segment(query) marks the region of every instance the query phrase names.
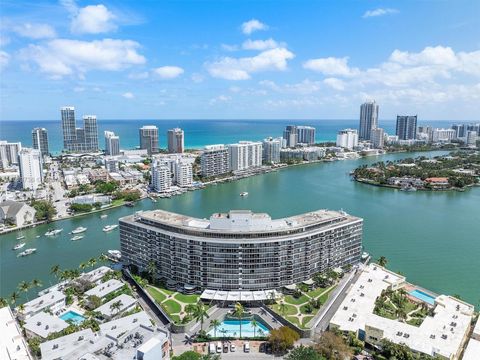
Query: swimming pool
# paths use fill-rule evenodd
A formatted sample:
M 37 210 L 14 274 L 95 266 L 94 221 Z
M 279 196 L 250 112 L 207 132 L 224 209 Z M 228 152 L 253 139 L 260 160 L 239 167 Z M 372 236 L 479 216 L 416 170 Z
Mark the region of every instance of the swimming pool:
M 60 320 L 61 319 L 65 321 L 71 320 L 72 321 L 76 324 L 78 324 L 82 323 L 85 319 L 85 317 L 71 310 L 67 312 L 60 316 Z
M 233 319 L 224 319 L 216 329 L 216 337 L 240 337 L 240 321 L 241 323 L 241 333 L 242 337 L 267 336 L 269 332 L 268 328 L 262 323 L 258 320 L 256 320 L 256 327 L 252 327 L 252 320 L 248 319 L 237 320 Z M 215 330 L 212 328 L 208 333 L 209 336 L 215 336 Z
M 409 293 L 409 294 L 414 297 L 431 305 L 434 305 L 434 300 L 436 299 L 432 296 L 424 292 L 417 289 L 414 290 Z

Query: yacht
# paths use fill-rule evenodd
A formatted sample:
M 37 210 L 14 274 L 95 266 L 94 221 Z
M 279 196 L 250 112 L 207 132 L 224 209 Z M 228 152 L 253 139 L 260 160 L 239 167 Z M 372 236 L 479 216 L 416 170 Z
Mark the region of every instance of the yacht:
M 75 241 L 80 240 L 85 236 L 82 235 L 77 235 L 73 237 L 72 236 L 71 241 Z
M 117 225 L 108 225 L 102 228 L 104 229 L 101 229 L 105 232 L 108 232 L 113 230 L 117 228 L 119 226 Z
M 28 249 L 27 249 L 19 254 L 18 253 L 18 257 L 22 257 L 27 256 L 36 252 L 36 248 L 30 248 Z
M 62 232 L 64 230 L 62 229 L 53 229 L 55 230 L 51 230 L 45 233 L 45 236 L 55 236 Z
M 106 218 L 109 216 L 107 214 L 103 214 L 99 217 L 102 219 Z
M 13 250 L 17 250 L 22 248 L 24 247 L 26 243 L 20 243 L 16 244 L 13 248 Z
M 248 196 L 249 193 L 247 192 L 244 192 L 240 193 L 240 197 L 241 196 L 243 197 Z
M 78 227 L 70 232 L 73 234 L 77 234 L 85 232 L 88 229 L 85 227 L 79 226 L 81 227 Z
M 25 238 L 25 236 L 21 234 L 22 235 L 17 236 L 16 240 L 21 240 Z
M 107 258 L 111 260 L 112 261 L 116 262 L 120 260 L 121 258 L 121 252 L 118 250 L 108 250 L 107 253 Z

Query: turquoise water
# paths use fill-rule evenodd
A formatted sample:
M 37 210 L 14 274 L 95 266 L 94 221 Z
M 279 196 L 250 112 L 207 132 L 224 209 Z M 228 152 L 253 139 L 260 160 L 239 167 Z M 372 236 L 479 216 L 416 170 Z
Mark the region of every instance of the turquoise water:
M 209 187 L 203 190 L 189 192 L 169 199 L 159 199 L 155 204 L 148 199 L 139 203 L 133 208 L 122 207 L 110 210 L 106 219 L 100 219 L 100 214 L 93 214 L 24 230 L 26 248 L 38 248 L 35 255 L 18 258 L 12 248 L 17 242 L 15 232 L 0 236 L 0 296 L 7 297 L 15 290 L 20 280 L 31 281 L 36 278 L 42 281 L 44 287 L 57 281 L 50 273 L 51 266 L 57 264 L 63 269 L 78 268 L 79 264 L 110 249 L 119 249 L 119 232 L 103 233 L 102 226 L 116 223 L 117 219 L 137 211 L 157 208 L 204 218 L 215 212 L 233 209 L 250 209 L 257 212 L 267 212 L 274 218 L 289 216 L 322 208 L 343 209 L 349 213 L 364 218 L 363 246 L 375 259 L 384 255 L 388 260 L 387 268 L 403 273 L 408 281 L 439 294 L 458 294 L 467 301 L 477 306 L 480 298 L 480 269 L 479 265 L 480 243 L 480 186 L 464 192 L 405 192 L 352 182 L 347 173 L 359 165 L 420 155 L 431 156 L 443 153 L 397 154 L 344 161 L 297 166 L 275 172 Z M 72 242 L 68 233 L 80 225 L 88 228 L 82 240 Z M 50 228 L 65 228 L 57 237 L 46 237 L 42 235 Z M 28 294 L 30 298 L 42 288 L 35 288 Z M 238 196 L 243 191 L 249 191 L 249 197 Z M 21 293 L 22 300 L 26 300 L 25 294 Z
M 60 320 L 61 319 L 65 321 L 71 320 L 72 321 L 76 324 L 78 324 L 82 323 L 85 319 L 83 316 L 71 310 L 60 316 Z
M 417 289 L 416 289 L 408 293 L 412 296 L 418 299 L 431 305 L 434 305 L 435 298 L 428 294 L 424 292 Z
M 257 326 L 254 328 L 251 321 L 246 319 L 241 320 L 230 320 L 224 319 L 216 331 L 216 337 L 238 337 L 240 334 L 240 322 L 241 324 L 241 331 L 242 337 L 265 336 L 269 334 L 269 330 L 264 324 L 257 320 Z M 211 336 L 215 336 L 215 331 L 216 330 L 212 329 L 207 333 Z

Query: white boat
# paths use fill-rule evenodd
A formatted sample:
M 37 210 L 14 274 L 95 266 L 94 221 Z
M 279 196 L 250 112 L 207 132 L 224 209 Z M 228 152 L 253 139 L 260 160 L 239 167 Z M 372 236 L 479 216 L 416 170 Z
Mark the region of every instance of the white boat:
M 73 234 L 78 234 L 86 231 L 88 229 L 85 227 L 79 226 L 81 227 L 78 227 L 70 232 Z
M 13 247 L 13 250 L 17 250 L 22 248 L 24 247 L 26 243 L 19 243 Z
M 46 233 L 45 232 L 45 236 L 55 236 L 62 232 L 64 230 L 62 229 L 53 229 L 55 230 L 51 230 Z
M 101 229 L 105 232 L 109 232 L 117 228 L 119 226 L 117 225 L 108 225 L 102 228 L 104 229 Z
M 247 192 L 244 192 L 240 193 L 240 197 L 241 196 L 243 197 L 248 196 L 249 193 Z
M 106 218 L 109 216 L 107 214 L 103 214 L 99 217 L 102 219 Z
M 36 248 L 29 248 L 17 255 L 18 257 L 22 257 L 27 256 L 36 252 Z
M 25 236 L 24 235 L 20 235 L 18 236 L 17 236 L 16 240 L 21 240 L 25 238 Z
M 36 238 L 40 238 L 42 236 L 38 235 L 37 234 Z
M 80 240 L 85 236 L 82 235 L 77 235 L 73 237 L 72 236 L 71 241 L 75 241 Z
M 107 253 L 107 257 L 111 260 L 115 262 L 119 261 L 121 258 L 121 252 L 118 250 L 108 250 Z

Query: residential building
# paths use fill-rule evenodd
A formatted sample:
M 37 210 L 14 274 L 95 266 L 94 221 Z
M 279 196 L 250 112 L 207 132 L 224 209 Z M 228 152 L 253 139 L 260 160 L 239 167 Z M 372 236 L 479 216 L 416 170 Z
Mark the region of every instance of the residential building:
M 159 146 L 158 127 L 151 125 L 147 125 L 139 129 L 139 133 L 140 149 L 146 149 L 149 155 L 155 154 L 159 152 Z
M 44 128 L 34 128 L 32 131 L 32 147 L 35 149 L 39 150 L 42 156 L 46 156 L 49 155 L 49 151 L 48 136 L 47 130 Z
M 324 157 L 327 149 L 320 147 L 303 147 L 301 148 L 291 148 L 281 149 L 280 154 L 280 161 L 283 163 L 295 162 L 308 161 L 314 161 Z
M 367 101 L 361 105 L 360 110 L 359 136 L 359 140 L 371 140 L 372 130 L 378 127 L 378 116 L 379 108 L 378 104 L 374 101 Z
M 235 144 L 230 144 L 228 147 L 229 163 L 231 171 L 240 171 L 258 167 L 262 165 L 262 142 L 241 141 Z
M 169 288 L 188 288 L 220 290 L 243 290 L 248 291 L 274 289 L 308 280 L 316 273 L 359 262 L 361 254 L 363 220 L 340 211 L 321 210 L 291 217 L 273 220 L 269 215 L 245 210 L 231 211 L 225 214 L 215 213 L 208 219 L 201 219 L 160 210 L 147 211 L 124 217 L 119 220 L 122 258 L 126 265 L 134 265 L 143 271 L 152 260 L 157 266 L 156 278 L 165 281 Z
M 381 128 L 374 128 L 376 129 L 372 129 L 371 140 L 372 144 L 374 148 L 380 149 L 384 147 L 384 136 L 385 138 L 384 130 Z
M 99 147 L 98 140 L 98 136 L 97 119 L 95 115 L 87 115 L 83 117 L 84 125 L 85 147 L 85 151 L 89 152 L 94 151 L 98 151 Z
M 229 149 L 222 144 L 212 145 L 205 146 L 203 153 L 201 155 L 201 173 L 203 177 L 212 177 L 225 174 L 230 171 L 229 160 Z
M 454 129 L 452 129 L 436 128 L 432 130 L 431 135 L 431 141 L 434 143 L 440 143 L 438 142 L 448 143 L 452 141 L 455 137 L 456 133 Z
M 336 146 L 337 146 L 348 149 L 348 150 L 352 150 L 358 146 L 358 134 L 357 130 L 353 129 L 343 129 L 345 130 L 341 130 L 337 133 Z
M 76 128 L 75 111 L 74 107 L 67 106 L 61 108 L 62 131 L 63 135 L 63 148 L 70 151 L 74 150 L 73 144 L 76 143 L 77 138 L 76 133 Z
M 37 190 L 37 189 L 43 182 L 43 173 L 42 158 L 40 150 L 29 148 L 22 148 L 18 155 L 18 159 L 21 180 L 23 189 Z
M 464 138 L 466 137 L 467 133 L 467 125 L 465 124 L 455 124 L 451 127 L 454 131 L 455 129 L 455 139 Z
M 466 141 L 466 145 L 469 146 L 475 147 L 476 146 L 477 138 L 477 132 L 475 131 L 470 130 L 468 131 L 467 132 Z
M 35 221 L 35 216 L 36 210 L 32 207 L 23 202 L 19 202 L 10 200 L 7 200 L 0 203 L 0 224 L 8 224 L 10 223 L 20 227 Z
M 95 152 L 99 150 L 98 141 L 98 135 L 97 120 L 95 115 L 89 115 L 83 116 L 84 128 L 77 128 L 76 125 L 75 112 L 74 107 L 61 107 L 62 126 L 64 149 L 73 152 Z
M 310 145 L 315 144 L 315 140 L 316 130 L 314 127 L 308 126 L 297 126 L 297 142 L 302 144 L 306 144 Z
M 115 156 L 120 154 L 120 141 L 119 136 L 115 135 L 115 133 L 110 131 L 105 131 L 104 133 L 105 145 L 105 154 L 111 156 Z
M 288 147 L 294 147 L 297 145 L 298 141 L 298 134 L 297 127 L 293 125 L 288 125 L 290 126 L 286 126 L 286 128 L 283 133 L 283 138 L 285 139 L 287 148 Z
M 91 296 L 95 296 L 101 299 L 125 286 L 125 285 L 122 281 L 115 279 L 110 279 L 103 283 L 101 283 L 89 290 L 84 293 L 87 297 Z
M 21 311 L 16 307 L 16 311 L 20 319 L 25 320 L 37 314 L 45 311 L 54 313 L 60 310 L 65 306 L 66 296 L 61 292 L 57 290 L 54 290 L 23 304 L 23 310 Z
M 104 161 L 105 168 L 109 173 L 112 172 L 118 172 L 119 170 L 119 161 L 115 158 L 108 158 L 106 157 Z
M 29 352 L 28 346 L 22 333 L 22 330 L 18 324 L 9 306 L 8 305 L 0 309 L 0 359 L 9 360 L 31 360 L 33 358 Z
M 182 187 L 191 187 L 193 184 L 193 172 L 192 165 L 193 164 L 182 161 L 180 161 L 175 164 L 175 177 L 174 175 L 175 183 L 176 185 Z
M 262 147 L 263 154 L 262 158 L 264 163 L 269 164 L 273 164 L 280 163 L 280 151 L 282 148 L 283 138 L 274 138 L 270 137 L 263 140 Z
M 416 139 L 417 125 L 417 115 L 413 116 L 401 116 L 397 115 L 396 126 L 396 134 L 400 140 L 412 140 Z
M 479 137 L 480 135 L 480 123 L 476 123 L 478 124 L 473 124 L 467 125 L 467 131 L 475 131 Z
M 133 309 L 137 304 L 137 300 L 131 296 L 125 294 L 121 294 L 97 308 L 94 311 L 99 313 L 103 319 L 109 320 L 126 311 Z M 113 308 L 111 305 L 115 303 L 119 303 L 120 305 L 118 309 Z
M 169 153 L 183 153 L 184 151 L 184 131 L 179 128 L 175 128 L 173 129 L 168 130 L 167 134 L 168 150 Z
M 21 144 L 20 142 L 12 143 L 5 141 L 0 141 L 0 170 L 4 170 L 11 167 L 13 165 L 18 165 L 18 154 L 22 148 Z
M 40 312 L 25 320 L 24 328 L 27 338 L 39 337 L 42 339 L 47 339 L 49 335 L 63 330 L 69 326 L 67 322 L 61 319 L 57 316 L 52 315 L 47 312 Z
M 170 190 L 172 183 L 172 173 L 169 166 L 162 164 L 155 164 L 152 168 L 151 185 L 155 191 L 160 192 L 164 192 Z

